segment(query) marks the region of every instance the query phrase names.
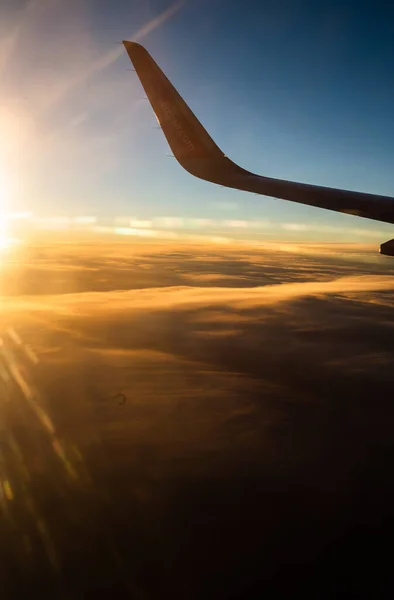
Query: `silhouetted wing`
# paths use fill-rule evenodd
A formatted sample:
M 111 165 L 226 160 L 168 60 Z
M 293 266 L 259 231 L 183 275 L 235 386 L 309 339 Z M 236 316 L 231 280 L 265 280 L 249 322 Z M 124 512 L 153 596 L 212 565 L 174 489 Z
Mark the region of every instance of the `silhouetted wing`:
M 123 41 L 124 45 L 144 88 L 158 120 L 176 159 L 192 175 L 216 184 L 313 206 L 394 224 L 394 198 L 364 193 L 275 179 L 254 174 L 242 168 L 226 157 L 204 128 L 145 48 L 135 42 Z

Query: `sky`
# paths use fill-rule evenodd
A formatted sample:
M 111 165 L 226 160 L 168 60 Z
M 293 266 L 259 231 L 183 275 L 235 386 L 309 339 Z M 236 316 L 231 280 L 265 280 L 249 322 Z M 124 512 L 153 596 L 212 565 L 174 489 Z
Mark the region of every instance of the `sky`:
M 379 3 L 342 1 L 320 2 L 201 0 L 68 0 L 3 0 L 0 9 L 0 193 L 7 213 L 30 213 L 36 219 L 93 217 L 106 222 L 124 217 L 134 230 L 154 233 L 158 228 L 212 232 L 212 236 L 315 241 L 349 241 L 378 244 L 392 237 L 392 226 L 220 187 L 192 178 L 173 159 L 147 99 L 120 42 L 125 38 L 143 43 L 226 154 L 247 169 L 267 176 L 394 196 L 394 123 L 392 101 L 394 94 L 394 9 Z

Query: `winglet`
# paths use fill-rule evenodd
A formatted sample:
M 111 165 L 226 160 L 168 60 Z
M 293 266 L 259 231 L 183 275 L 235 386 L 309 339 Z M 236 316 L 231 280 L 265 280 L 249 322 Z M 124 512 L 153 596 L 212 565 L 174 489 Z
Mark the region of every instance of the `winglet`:
M 124 41 L 123 43 L 136 71 L 172 151 L 178 161 L 187 171 L 196 176 L 217 183 L 216 175 L 219 170 L 223 174 L 227 161 L 231 163 L 233 169 L 236 165 L 227 159 L 174 87 L 144 47 L 137 43 L 128 41 Z

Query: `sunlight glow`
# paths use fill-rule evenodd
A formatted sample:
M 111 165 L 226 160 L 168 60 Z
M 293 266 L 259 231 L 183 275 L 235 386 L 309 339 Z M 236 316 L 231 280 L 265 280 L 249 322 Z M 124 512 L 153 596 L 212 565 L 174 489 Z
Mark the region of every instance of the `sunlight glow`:
M 0 170 L 0 248 L 6 248 L 8 245 L 7 241 L 6 224 L 6 203 L 7 187 L 5 178 Z

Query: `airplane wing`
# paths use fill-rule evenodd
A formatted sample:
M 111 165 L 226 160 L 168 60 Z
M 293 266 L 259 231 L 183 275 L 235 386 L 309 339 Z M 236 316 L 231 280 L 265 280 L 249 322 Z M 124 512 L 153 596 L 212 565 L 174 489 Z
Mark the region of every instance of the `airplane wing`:
M 229 159 L 215 143 L 165 75 L 144 47 L 135 42 L 123 41 L 124 45 L 175 157 L 183 168 L 193 175 L 207 181 L 224 186 L 331 210 L 394 224 L 394 198 L 390 197 L 288 181 L 258 175 L 245 170 Z

